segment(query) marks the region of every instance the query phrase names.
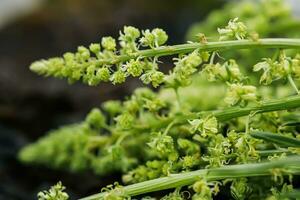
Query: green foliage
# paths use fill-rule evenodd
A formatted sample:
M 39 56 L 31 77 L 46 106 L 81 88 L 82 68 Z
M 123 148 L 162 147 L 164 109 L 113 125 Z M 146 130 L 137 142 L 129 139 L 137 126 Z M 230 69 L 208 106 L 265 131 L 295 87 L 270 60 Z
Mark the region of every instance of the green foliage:
M 293 192 L 293 188 L 286 185 L 293 185 L 292 177 L 299 175 L 299 116 L 300 98 L 298 89 L 300 74 L 299 39 L 260 39 L 257 35 L 264 36 L 275 35 L 286 36 L 292 34 L 287 27 L 297 24 L 281 1 L 270 0 L 255 4 L 248 2 L 237 3 L 224 7 L 228 12 L 214 12 L 204 24 L 199 25 L 207 32 L 213 28 L 220 38 L 212 42 L 202 34 L 197 34 L 200 40 L 179 45 L 166 46 L 168 35 L 162 29 L 142 30 L 126 25 L 118 38 L 119 43 L 112 37 L 102 37 L 101 43 L 92 43 L 89 48 L 80 46 L 76 53 L 67 53 L 60 57 L 35 62 L 30 66 L 31 70 L 39 74 L 61 78 L 67 78 L 69 82 L 80 81 L 92 85 L 109 81 L 113 84 L 125 83 L 127 76 L 138 77 L 145 83 L 160 88 L 155 92 L 148 88 L 139 88 L 123 101 L 108 101 L 103 103 L 101 108 L 96 108 L 91 111 L 83 122 L 53 131 L 38 141 L 24 148 L 20 153 L 20 158 L 23 162 L 41 164 L 51 167 L 79 172 L 90 170 L 99 175 L 121 172 L 123 184 L 133 184 L 127 186 L 111 185 L 95 196 L 84 198 L 88 200 L 95 199 L 129 199 L 133 196 L 150 192 L 174 188 L 176 190 L 161 199 L 185 199 L 186 195 L 181 187 L 188 186 L 187 191 L 189 198 L 197 200 L 208 200 L 220 195 L 219 191 L 223 190 L 235 199 L 275 199 L 283 193 Z M 162 56 L 172 56 L 174 66 L 167 74 L 159 71 Z M 249 69 L 252 65 L 255 72 L 262 72 L 260 79 Z M 276 29 L 266 27 L 272 21 Z M 283 33 L 279 31 L 282 26 L 287 30 Z M 238 49 L 249 49 L 242 52 Z

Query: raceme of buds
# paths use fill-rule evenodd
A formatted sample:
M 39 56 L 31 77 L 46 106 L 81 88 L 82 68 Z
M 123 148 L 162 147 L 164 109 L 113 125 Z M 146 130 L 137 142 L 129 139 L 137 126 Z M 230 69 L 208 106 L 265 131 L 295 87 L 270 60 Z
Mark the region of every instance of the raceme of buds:
M 97 85 L 101 82 L 106 82 L 110 81 L 114 84 L 120 84 L 124 82 L 128 76 L 139 77 L 141 76 L 142 81 L 147 84 L 151 83 L 155 87 L 157 87 L 164 82 L 164 74 L 158 71 L 158 65 L 150 59 L 146 61 L 138 59 L 129 59 L 123 63 L 123 61 L 119 60 L 119 57 L 130 55 L 135 52 L 139 51 L 138 46 L 142 45 L 151 48 L 158 47 L 166 42 L 168 38 L 166 32 L 161 29 L 155 28 L 157 29 L 143 31 L 143 37 L 140 38 L 141 34 L 137 28 L 130 26 L 125 26 L 123 32 L 120 32 L 119 41 L 120 49 L 118 53 L 117 48 L 117 44 L 115 39 L 109 36 L 101 38 L 101 43 L 93 43 L 87 48 L 83 46 L 78 47 L 77 52 L 73 53 L 69 52 L 64 54 L 62 58 L 58 57 L 37 61 L 31 64 L 30 69 L 38 74 L 48 76 L 53 76 L 59 78 L 67 78 L 70 84 L 80 80 L 84 83 L 93 86 Z

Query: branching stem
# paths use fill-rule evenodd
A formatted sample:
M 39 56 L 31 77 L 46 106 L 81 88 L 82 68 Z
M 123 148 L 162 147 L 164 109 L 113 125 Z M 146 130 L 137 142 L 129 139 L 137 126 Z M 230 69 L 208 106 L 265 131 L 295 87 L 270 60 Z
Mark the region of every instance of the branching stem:
M 220 122 L 226 121 L 232 119 L 239 117 L 246 116 L 252 113 L 258 114 L 261 113 L 277 111 L 284 110 L 288 110 L 298 108 L 300 107 L 300 94 L 295 96 L 287 97 L 269 101 L 263 102 L 256 106 L 250 106 L 242 108 L 238 107 L 225 108 L 224 110 L 209 111 L 205 111 L 197 113 L 192 113 L 172 116 L 164 120 L 154 121 L 147 124 L 141 125 L 137 125 L 133 127 L 139 130 L 144 129 L 149 129 L 154 127 L 159 128 L 163 128 L 176 119 L 176 123 L 184 123 L 190 119 L 200 118 L 201 116 L 210 115 L 214 115 L 218 120 Z
M 262 48 L 291 49 L 300 48 L 300 39 L 275 38 L 267 38 L 265 39 L 261 39 L 257 41 L 247 40 L 239 40 L 225 41 L 209 42 L 204 44 L 202 43 L 192 43 L 184 44 L 169 46 L 163 46 L 151 49 L 137 51 L 128 55 L 119 55 L 113 58 L 109 59 L 105 59 L 95 60 L 96 64 L 100 65 L 111 64 L 115 64 L 128 61 L 128 60 L 133 59 L 139 58 L 158 57 L 172 55 L 187 53 L 191 52 L 197 49 L 204 51 L 222 51 L 238 49 L 245 49 Z
M 265 176 L 272 175 L 272 169 L 277 168 L 283 169 L 282 172 L 288 172 L 292 174 L 300 174 L 300 156 L 292 156 L 285 159 L 278 160 L 260 163 L 250 164 L 233 165 L 225 166 L 218 168 L 195 170 L 197 171 L 188 172 L 177 174 L 171 174 L 170 176 L 151 180 L 123 187 L 124 193 L 129 196 L 134 196 L 151 192 L 158 191 L 190 185 L 201 178 L 205 178 L 205 180 L 210 181 L 222 180 L 228 178 L 252 177 L 255 176 Z M 81 200 L 91 200 L 100 199 L 107 193 L 101 193 L 80 199 Z

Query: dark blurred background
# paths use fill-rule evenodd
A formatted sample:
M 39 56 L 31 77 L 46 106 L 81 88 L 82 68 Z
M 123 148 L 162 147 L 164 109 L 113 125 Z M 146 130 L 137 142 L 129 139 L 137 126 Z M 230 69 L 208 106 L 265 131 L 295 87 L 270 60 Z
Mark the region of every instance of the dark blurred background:
M 16 156 L 19 148 L 28 143 L 35 141 L 49 130 L 57 128 L 61 125 L 76 122 L 82 120 L 87 112 L 94 106 L 98 106 L 104 101 L 110 99 L 120 99 L 129 94 L 136 87 L 142 84 L 137 80 L 131 80 L 125 84 L 118 86 L 113 86 L 109 84 L 102 84 L 98 87 L 90 87 L 80 84 L 70 85 L 64 80 L 40 77 L 30 72 L 28 67 L 34 60 L 62 55 L 66 51 L 75 51 L 77 46 L 99 41 L 101 37 L 108 35 L 117 36 L 120 29 L 125 25 L 132 25 L 142 29 L 158 27 L 165 29 L 169 35 L 169 44 L 183 42 L 186 31 L 190 25 L 203 19 L 211 10 L 222 7 L 224 0 L 128 0 L 0 0 L 0 135 L 0 200 L 21 199 L 36 199 L 36 193 L 40 190 L 45 189 L 61 180 L 67 187 L 73 198 L 77 198 L 99 191 L 102 185 L 110 183 L 111 177 L 101 178 L 88 174 L 72 174 L 62 171 L 56 171 L 36 166 L 25 166 L 18 162 Z

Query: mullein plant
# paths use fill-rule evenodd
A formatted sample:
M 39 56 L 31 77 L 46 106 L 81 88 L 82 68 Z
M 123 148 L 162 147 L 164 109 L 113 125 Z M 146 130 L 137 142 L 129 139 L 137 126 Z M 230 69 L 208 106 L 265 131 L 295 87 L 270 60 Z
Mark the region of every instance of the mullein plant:
M 222 199 L 282 199 L 299 198 L 299 191 L 294 183 L 300 173 L 300 137 L 299 133 L 300 115 L 300 97 L 298 87 L 300 76 L 300 39 L 278 38 L 261 38 L 248 32 L 246 25 L 237 18 L 233 18 L 225 27 L 218 28 L 219 40 L 211 41 L 203 33 L 198 41 L 175 45 L 166 45 L 168 34 L 163 30 L 158 28 L 143 31 L 131 26 L 125 26 L 118 39 L 103 37 L 100 43 L 94 43 L 87 47 L 79 46 L 76 53 L 69 52 L 60 57 L 37 61 L 30 66 L 31 70 L 41 75 L 67 79 L 71 83 L 79 81 L 92 86 L 107 82 L 114 84 L 122 84 L 129 77 L 138 77 L 144 84 L 159 88 L 156 93 L 151 88 L 138 88 L 124 101 L 105 101 L 100 108 L 94 108 L 82 122 L 52 131 L 46 136 L 22 149 L 19 156 L 22 161 L 75 172 L 91 170 L 98 175 L 106 175 L 116 172 L 122 172 L 122 184 L 114 183 L 102 189 L 99 193 L 83 198 L 85 200 L 103 199 L 107 200 L 139 198 L 148 199 L 180 199 L 209 200 L 222 195 Z M 250 72 L 239 65 L 238 59 L 222 57 L 223 52 L 235 52 L 244 49 L 256 49 L 273 52 L 272 57 L 259 59 Z M 39 200 L 69 199 L 63 186 L 59 183 L 49 190 L 38 193 Z M 161 59 L 166 56 L 173 57 L 174 67 L 167 73 L 160 71 L 162 64 Z M 150 192 L 168 190 L 175 190 L 164 196 L 149 197 Z

